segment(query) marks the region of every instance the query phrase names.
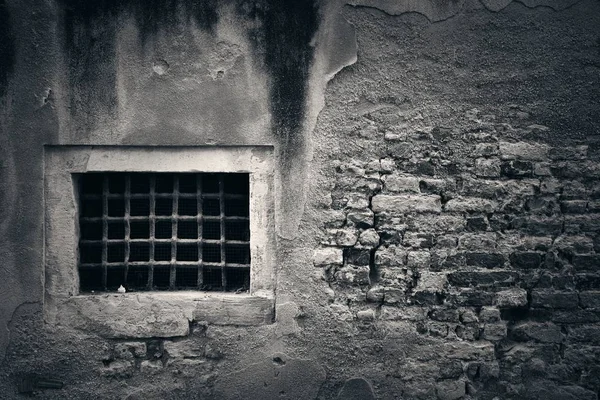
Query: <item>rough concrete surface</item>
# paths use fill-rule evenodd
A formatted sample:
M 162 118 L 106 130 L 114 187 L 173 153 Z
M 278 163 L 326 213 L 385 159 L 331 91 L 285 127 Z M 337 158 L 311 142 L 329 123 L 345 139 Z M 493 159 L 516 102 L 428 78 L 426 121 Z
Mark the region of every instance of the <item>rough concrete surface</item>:
M 600 4 L 597 0 L 360 0 L 156 1 L 0 0 L 0 398 L 21 399 L 20 389 L 42 399 L 368 399 L 599 399 L 600 386 Z M 144 306 L 107 323 L 110 307 L 128 307 L 128 296 L 104 303 L 77 293 L 76 256 L 78 229 L 74 207 L 59 209 L 59 205 L 77 201 L 73 191 L 45 198 L 44 145 L 133 146 L 138 149 L 159 146 L 273 146 L 273 178 L 269 211 L 274 217 L 263 230 L 277 239 L 269 255 L 274 269 L 261 278 L 272 291 L 275 304 L 256 304 L 261 323 L 237 323 L 248 315 L 179 301 L 173 305 L 148 292 Z M 80 302 L 59 324 L 43 320 L 49 305 L 43 293 L 52 288 L 57 254 L 71 254 L 62 273 L 72 285 L 53 294 L 67 302 Z M 64 215 L 48 237 L 48 210 Z M 52 378 L 62 388 L 41 388 L 39 382 Z M 64 248 L 44 246 L 60 237 Z

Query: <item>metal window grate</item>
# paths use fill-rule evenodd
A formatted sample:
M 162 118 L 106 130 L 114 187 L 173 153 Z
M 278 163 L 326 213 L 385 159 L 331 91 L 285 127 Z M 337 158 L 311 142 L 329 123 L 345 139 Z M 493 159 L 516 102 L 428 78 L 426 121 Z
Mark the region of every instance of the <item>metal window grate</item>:
M 97 291 L 115 291 L 121 284 L 128 290 L 181 290 L 186 289 L 224 291 L 248 290 L 250 277 L 249 186 L 249 173 L 87 173 L 79 175 L 80 221 L 79 262 L 80 289 L 84 292 Z

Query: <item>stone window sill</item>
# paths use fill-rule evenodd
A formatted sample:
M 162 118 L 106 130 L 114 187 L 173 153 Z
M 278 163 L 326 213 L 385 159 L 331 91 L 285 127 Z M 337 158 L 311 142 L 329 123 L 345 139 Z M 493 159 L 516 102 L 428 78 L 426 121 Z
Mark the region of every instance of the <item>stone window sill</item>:
M 60 307 L 56 310 L 54 324 L 67 326 L 81 330 L 92 331 L 101 336 L 109 338 L 137 338 L 185 336 L 189 334 L 191 321 L 205 321 L 211 324 L 222 325 L 258 325 L 271 323 L 274 316 L 274 299 L 267 297 L 229 293 L 209 293 L 186 291 L 164 293 L 152 292 L 136 292 L 120 294 L 91 294 L 71 296 L 60 302 Z

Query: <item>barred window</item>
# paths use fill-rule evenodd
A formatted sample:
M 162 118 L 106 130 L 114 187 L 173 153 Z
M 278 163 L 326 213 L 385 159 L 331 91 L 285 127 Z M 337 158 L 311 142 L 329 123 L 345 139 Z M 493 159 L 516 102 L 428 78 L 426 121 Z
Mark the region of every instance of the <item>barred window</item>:
M 91 172 L 77 175 L 79 198 L 79 259 L 78 266 L 81 292 L 114 291 L 122 284 L 128 291 L 161 290 L 245 291 L 250 288 L 250 246 L 249 173 L 153 173 Z

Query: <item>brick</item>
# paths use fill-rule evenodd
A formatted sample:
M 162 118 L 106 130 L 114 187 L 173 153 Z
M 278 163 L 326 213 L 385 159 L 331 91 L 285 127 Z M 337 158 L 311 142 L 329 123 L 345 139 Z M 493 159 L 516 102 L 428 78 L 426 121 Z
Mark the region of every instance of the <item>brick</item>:
M 358 237 L 356 230 L 352 229 L 339 229 L 332 231 L 332 233 L 336 245 L 346 247 L 353 246 L 357 243 Z
M 482 177 L 499 177 L 501 173 L 500 160 L 493 158 L 494 159 L 480 158 L 475 161 L 475 175 Z
M 379 266 L 402 266 L 406 265 L 407 252 L 400 248 L 394 245 L 385 247 L 383 246 L 378 248 L 375 254 L 375 263 Z
M 357 312 L 357 319 L 365 321 L 375 320 L 375 314 L 374 310 L 368 309 L 370 310 L 362 310 Z
M 358 239 L 360 244 L 367 247 L 374 247 L 378 246 L 380 242 L 380 238 L 378 232 L 377 234 L 376 230 L 371 228 L 364 231 L 360 234 L 359 239 Z
M 464 217 L 451 215 L 440 215 L 432 218 L 428 215 L 416 215 L 407 217 L 407 228 L 412 231 L 417 231 L 421 233 L 436 233 L 434 234 L 457 232 L 463 231 L 466 225 L 466 221 Z
M 464 381 L 460 380 L 444 380 L 436 384 L 436 392 L 438 400 L 456 400 L 462 398 L 465 394 L 466 387 Z
M 540 268 L 542 261 L 542 257 L 539 253 L 533 252 L 528 252 L 518 251 L 520 252 L 515 252 L 510 255 L 510 262 L 513 267 L 520 269 L 531 269 Z
M 431 234 L 427 234 L 411 232 L 405 232 L 403 244 L 406 246 L 417 248 L 429 248 L 433 247 L 434 243 L 434 236 Z
M 556 323 L 565 324 L 574 324 L 591 323 L 600 322 L 600 308 L 595 310 L 579 310 L 557 311 L 553 312 L 551 317 L 551 321 Z
M 532 340 L 543 343 L 560 343 L 565 339 L 560 327 L 552 323 L 547 323 L 525 322 L 520 324 L 519 324 L 511 329 L 511 339 L 518 341 L 527 341 Z
M 571 292 L 561 292 L 541 289 L 543 290 L 534 290 L 532 293 L 532 306 L 535 307 L 547 308 L 566 309 L 573 309 L 578 307 L 579 301 L 577 293 Z
M 583 146 L 571 147 L 554 147 L 549 150 L 549 158 L 553 160 L 579 160 L 584 159 L 587 155 L 588 146 L 584 145 Z
M 343 265 L 343 253 L 342 249 L 330 247 L 315 250 L 313 254 L 313 264 L 316 266 L 321 267 L 333 265 Z
M 589 214 L 585 215 L 569 215 L 565 216 L 565 233 L 571 234 L 590 233 L 600 233 L 600 214 Z
M 191 340 L 184 340 L 180 341 L 164 341 L 164 350 L 169 354 L 169 358 L 184 358 L 203 357 L 205 349 L 204 350 L 204 345 L 195 342 Z
M 386 190 L 393 192 L 407 192 L 418 193 L 420 192 L 419 183 L 419 179 L 415 177 L 400 176 L 392 174 L 385 177 L 384 186 Z
M 503 254 L 497 253 L 471 252 L 465 253 L 465 257 L 466 265 L 471 266 L 475 266 L 487 268 L 489 269 L 496 268 L 503 266 L 505 262 L 505 258 Z
M 488 222 L 486 217 L 482 216 L 475 216 L 473 217 L 467 217 L 467 230 L 470 231 L 485 231 L 489 228 Z
M 496 323 L 492 324 L 485 324 L 483 332 L 483 339 L 492 341 L 496 341 L 504 339 L 507 335 L 507 328 L 505 323 Z
M 441 200 L 440 196 L 434 195 L 382 195 L 380 194 L 373 197 L 372 202 L 372 208 L 374 212 L 385 212 L 395 214 L 402 214 L 416 212 L 439 213 L 441 212 Z
M 479 313 L 479 320 L 483 322 L 496 322 L 500 321 L 501 318 L 499 309 L 495 307 L 482 307 L 482 308 Z
M 366 285 L 370 283 L 369 276 L 370 268 L 367 266 L 362 266 L 346 265 L 336 271 L 334 275 L 336 280 L 342 283 L 349 284 Z
M 121 343 L 116 343 L 114 349 L 115 357 L 121 359 L 129 359 L 138 358 L 146 356 L 146 342 L 123 342 Z
M 430 312 L 429 315 L 430 318 L 436 321 L 445 322 L 459 322 L 459 311 L 456 309 L 438 308 L 440 309 L 435 309 Z
M 533 165 L 531 162 L 514 160 L 515 161 L 506 161 L 501 163 L 501 175 L 510 178 L 514 178 L 531 177 L 533 174 Z
M 474 155 L 478 157 L 485 156 L 490 156 L 499 154 L 499 148 L 498 144 L 494 143 L 479 143 L 475 145 L 474 151 Z
M 452 179 L 451 179 L 422 178 L 419 183 L 420 187 L 422 193 L 434 194 L 438 194 L 443 193 L 452 192 L 456 191 L 456 182 Z
M 531 235 L 550 236 L 556 236 L 562 233 L 563 226 L 563 222 L 560 218 L 552 217 L 530 216 L 531 217 L 515 218 L 512 222 L 513 227 Z
M 346 217 L 348 223 L 352 224 L 361 229 L 364 229 L 372 227 L 374 223 L 374 213 L 370 209 L 366 208 L 361 210 L 353 210 L 349 211 Z
M 419 275 L 415 292 L 435 292 L 439 293 L 443 292 L 447 283 L 447 278 L 446 274 L 426 271 L 422 271 Z
M 534 163 L 533 172 L 535 176 L 544 177 L 548 177 L 552 176 L 552 175 L 550 167 L 550 163 L 544 162 L 537 162 L 539 163 Z
M 594 243 L 592 239 L 586 236 L 579 235 L 579 236 L 562 235 L 556 239 L 553 244 L 553 248 L 563 253 L 572 255 L 577 254 L 582 254 L 589 253 L 593 252 L 594 248 Z
M 580 292 L 579 296 L 580 298 L 581 305 L 583 308 L 587 308 L 600 309 L 600 291 L 588 291 L 586 292 Z
M 377 286 L 370 288 L 367 292 L 366 296 L 367 300 L 371 302 L 375 302 L 379 303 L 383 301 L 384 297 L 384 288 L 380 286 Z
M 510 290 L 501 291 L 496 293 L 496 298 L 495 302 L 498 307 L 503 308 L 508 308 L 525 307 L 528 303 L 526 290 L 519 288 L 508 289 Z
M 600 269 L 600 254 L 578 254 L 573 256 L 572 263 L 575 268 L 579 271 L 596 271 Z
M 582 342 L 595 345 L 600 345 L 600 325 L 597 324 L 593 325 L 581 326 L 575 327 L 571 327 L 568 332 L 568 337 L 570 341 L 577 342 Z
M 500 155 L 503 160 L 518 160 L 541 161 L 547 160 L 548 155 L 548 146 L 541 144 L 532 144 L 524 142 L 518 142 L 514 143 L 506 142 L 499 142 L 499 149 Z
M 585 213 L 587 210 L 587 201 L 581 200 L 571 200 L 567 201 L 562 201 L 560 204 L 561 211 L 564 213 L 579 214 Z
M 430 264 L 430 253 L 427 251 L 409 251 L 407 257 L 407 266 L 413 268 L 422 268 L 420 269 L 428 268 Z
M 462 376 L 463 372 L 463 367 L 461 362 L 457 360 L 451 360 L 443 363 L 440 367 L 439 372 L 440 378 L 445 379 L 456 379 Z
M 444 206 L 444 211 L 451 212 L 473 212 L 490 213 L 495 211 L 498 207 L 497 202 L 488 199 L 478 198 L 456 198 L 448 201 Z
M 448 280 L 450 284 L 461 287 L 476 286 L 503 286 L 515 282 L 518 276 L 515 272 L 509 271 L 459 271 L 455 272 L 448 273 Z
M 490 253 L 492 249 L 496 249 L 498 240 L 498 235 L 494 232 L 486 232 L 484 233 L 467 233 L 460 236 L 458 242 L 458 246 L 465 249 L 474 251 L 479 250 L 486 250 L 481 252 Z

